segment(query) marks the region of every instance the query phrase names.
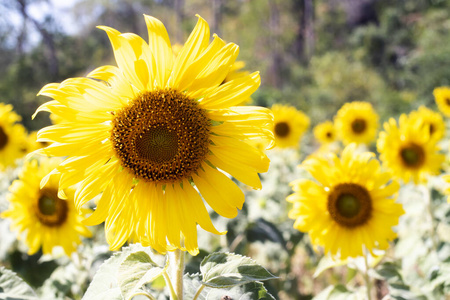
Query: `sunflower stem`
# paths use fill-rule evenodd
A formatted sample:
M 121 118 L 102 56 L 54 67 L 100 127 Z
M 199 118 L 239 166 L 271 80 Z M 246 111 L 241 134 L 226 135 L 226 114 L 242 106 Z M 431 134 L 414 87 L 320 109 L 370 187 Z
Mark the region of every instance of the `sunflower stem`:
M 192 300 L 197 300 L 197 299 L 201 293 L 202 291 L 205 287 L 206 286 L 202 284 L 198 289 Z
M 183 280 L 185 260 L 185 256 L 183 251 L 179 249 L 177 249 L 174 251 L 169 253 L 170 265 L 171 273 L 171 277 L 173 284 L 174 290 L 177 297 L 176 299 L 179 300 L 183 300 Z
M 168 285 L 170 291 L 171 299 L 172 300 L 178 300 L 177 294 L 176 293 L 174 289 L 171 281 L 167 272 L 163 272 L 163 276 L 167 285 Z
M 372 285 L 371 279 L 369 275 L 369 269 L 368 256 L 368 252 L 365 248 L 364 261 L 365 265 L 364 278 L 366 286 L 367 298 L 367 300 L 371 300 L 372 299 L 371 295 Z

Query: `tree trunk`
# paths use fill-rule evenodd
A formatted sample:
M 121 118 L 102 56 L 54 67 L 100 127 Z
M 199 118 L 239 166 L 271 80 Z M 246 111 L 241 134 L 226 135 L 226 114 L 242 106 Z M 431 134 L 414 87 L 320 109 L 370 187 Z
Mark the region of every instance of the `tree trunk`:
M 184 10 L 185 0 L 174 0 L 174 8 L 176 19 L 176 35 L 175 35 L 177 43 L 183 43 L 184 41 L 183 23 L 184 21 Z
M 269 0 L 269 8 L 270 12 L 269 21 L 269 41 L 271 52 L 271 66 L 269 72 L 269 82 L 273 87 L 280 88 L 282 84 L 282 63 L 283 63 L 279 38 L 281 32 L 280 25 L 280 14 L 276 0 Z
M 213 14 L 212 26 L 213 32 L 220 36 L 221 36 L 222 32 L 221 33 L 222 15 L 223 0 L 213 0 L 212 3 L 212 10 Z

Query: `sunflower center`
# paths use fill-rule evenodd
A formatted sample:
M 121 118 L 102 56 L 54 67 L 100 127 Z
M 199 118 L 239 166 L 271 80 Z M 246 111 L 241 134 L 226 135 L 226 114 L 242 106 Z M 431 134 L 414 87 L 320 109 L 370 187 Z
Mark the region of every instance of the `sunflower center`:
M 8 136 L 5 132 L 3 128 L 0 125 L 0 150 L 1 150 L 7 145 L 8 141 Z
M 274 130 L 276 135 L 280 137 L 284 137 L 288 136 L 290 132 L 290 128 L 287 122 L 279 122 L 275 124 L 275 126 Z
M 366 127 L 367 127 L 366 120 L 360 118 L 356 118 L 351 124 L 352 131 L 357 134 L 359 134 L 365 131 Z
M 210 124 L 205 111 L 201 108 L 196 100 L 189 98 L 185 94 L 171 89 L 142 92 L 127 106 L 114 113 L 113 126 L 110 139 L 117 155 L 121 161 L 122 166 L 126 168 L 138 178 L 143 180 L 164 183 L 172 183 L 191 176 L 200 166 L 208 153 L 209 145 Z
M 145 131 L 137 137 L 135 141 L 137 154 L 141 157 L 154 162 L 165 162 L 169 161 L 175 157 L 178 151 L 178 143 L 177 134 L 164 126 L 154 126 Z
M 404 164 L 408 167 L 415 168 L 419 167 L 424 163 L 425 159 L 425 153 L 422 147 L 415 144 L 411 144 L 401 149 L 400 154 L 402 160 Z
M 430 135 L 434 135 L 433 134 L 436 130 L 435 126 L 434 125 L 430 123 L 429 126 L 429 131 Z
M 333 136 L 334 135 L 330 132 L 327 132 L 326 135 L 327 138 L 331 139 Z
M 445 101 L 448 106 L 450 106 L 450 98 L 446 97 L 448 98 L 445 98 Z
M 366 188 L 358 184 L 350 183 L 338 184 L 333 188 L 328 197 L 327 207 L 331 217 L 335 221 L 340 225 L 347 227 L 355 227 L 364 224 L 370 219 L 372 210 L 372 200 Z
M 46 189 L 44 188 L 41 192 L 37 205 L 36 210 L 36 215 L 40 222 L 45 225 L 50 227 L 59 226 L 65 222 L 67 218 L 68 212 L 68 206 L 66 201 L 58 198 L 56 189 Z

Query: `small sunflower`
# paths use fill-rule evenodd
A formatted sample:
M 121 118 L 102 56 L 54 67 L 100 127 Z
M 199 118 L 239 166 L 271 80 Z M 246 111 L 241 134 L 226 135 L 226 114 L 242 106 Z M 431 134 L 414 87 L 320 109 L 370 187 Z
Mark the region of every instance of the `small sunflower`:
M 76 246 L 81 243 L 80 236 L 90 237 L 91 233 L 81 222 L 85 217 L 80 215 L 75 208 L 73 201 L 73 192 L 66 190 L 65 196 L 72 199 L 66 200 L 61 199 L 61 192 L 58 196 L 58 190 L 59 176 L 51 176 L 41 190 L 40 188 L 41 180 L 53 169 L 60 163 L 60 159 L 52 159 L 44 158 L 39 162 L 35 159 L 25 162 L 18 179 L 13 182 L 9 189 L 10 193 L 8 197 L 10 204 L 9 209 L 2 213 L 2 217 L 11 219 L 12 223 L 11 228 L 25 234 L 25 242 L 29 248 L 28 254 L 32 255 L 38 251 L 42 245 L 43 254 L 51 254 L 52 250 L 55 246 L 61 246 L 67 255 L 69 255 L 76 250 Z M 83 210 L 84 214 L 89 210 Z
M 302 112 L 296 109 L 295 107 L 287 105 L 274 104 L 271 109 L 273 113 L 274 117 L 274 125 L 273 130 L 275 137 L 275 142 L 277 147 L 282 148 L 294 147 L 295 148 L 299 146 L 299 141 L 301 137 L 306 131 L 310 125 L 310 121 L 309 117 Z
M 429 129 L 430 135 L 430 139 L 434 139 L 438 141 L 441 140 L 445 133 L 445 124 L 443 118 L 441 114 L 430 109 L 424 106 L 420 106 L 418 110 L 410 113 L 409 117 L 414 120 L 421 123 Z
M 288 217 L 295 219 L 294 227 L 300 231 L 309 233 L 312 243 L 324 247 L 325 252 L 342 259 L 364 255 L 364 247 L 372 253 L 372 249 L 387 249 L 390 241 L 397 237 L 391 228 L 398 224 L 399 217 L 404 213 L 402 205 L 394 202 L 400 185 L 396 181 L 392 181 L 389 173 L 381 172 L 380 163 L 375 158 L 375 154 L 370 152 L 356 153 L 356 144 L 351 144 L 343 150 L 340 160 L 335 154 L 331 153 L 327 156 L 315 156 L 304 161 L 303 166 L 317 180 L 301 179 L 291 183 L 294 193 L 287 197 L 287 201 L 294 203 Z
M 71 78 L 59 84 L 47 84 L 39 93 L 55 99 L 42 105 L 38 110 L 49 111 L 65 120 L 59 124 L 44 128 L 38 132 L 38 140 L 52 142 L 49 147 L 36 151 L 42 155 L 69 157 L 52 172 L 61 174 L 60 190 L 78 183 L 75 200 L 77 209 L 101 193 L 96 210 L 84 223 L 90 225 L 105 222 L 106 237 L 111 249 L 116 250 L 135 233 L 138 240 L 145 246 L 149 246 L 162 253 L 180 248 L 197 255 L 197 225 L 212 233 L 221 234 L 213 225 L 201 196 L 219 214 L 228 218 L 234 218 L 244 203 L 244 194 L 234 182 L 223 172 L 256 189 L 262 188 L 258 173 L 266 172 L 270 162 L 265 153 L 250 145 L 256 140 L 265 144 L 265 148 L 272 146 L 274 138 L 272 132 L 273 116 L 268 109 L 260 107 L 236 106 L 251 95 L 260 85 L 259 72 L 252 73 L 222 84 L 238 54 L 238 46 L 232 43 L 227 44 L 216 35 L 211 43 L 209 26 L 201 16 L 188 39 L 175 59 L 167 32 L 163 24 L 156 18 L 145 16 L 149 37 L 149 44 L 133 33 L 121 33 L 113 28 L 101 26 L 110 38 L 118 67 L 103 66 L 90 73 L 87 78 Z
M 399 126 L 392 117 L 389 121 L 384 123 L 384 131 L 381 132 L 377 141 L 377 149 L 380 154 L 380 159 L 385 167 L 393 171 L 393 175 L 407 183 L 412 179 L 415 184 L 426 181 L 428 175 L 438 175 L 445 157 L 443 154 L 438 153 L 439 148 L 436 144 L 438 140 L 430 138 L 430 128 L 404 114 L 399 117 Z
M 442 87 L 438 87 L 433 90 L 433 94 L 435 98 L 435 101 L 439 109 L 446 117 L 450 117 L 450 87 L 444 86 Z
M 339 110 L 335 118 L 335 128 L 344 144 L 357 143 L 368 144 L 375 140 L 378 126 L 378 116 L 370 103 L 366 102 L 360 102 L 345 103 Z
M 333 122 L 329 121 L 325 121 L 325 122 L 320 123 L 314 127 L 313 132 L 315 138 L 322 144 L 327 144 L 336 141 L 336 131 Z
M 0 103 L 0 170 L 2 170 L 9 166 L 15 166 L 16 159 L 23 157 L 26 153 L 27 135 L 24 126 L 17 122 L 21 121 L 21 117 L 14 112 L 12 105 L 8 104 Z

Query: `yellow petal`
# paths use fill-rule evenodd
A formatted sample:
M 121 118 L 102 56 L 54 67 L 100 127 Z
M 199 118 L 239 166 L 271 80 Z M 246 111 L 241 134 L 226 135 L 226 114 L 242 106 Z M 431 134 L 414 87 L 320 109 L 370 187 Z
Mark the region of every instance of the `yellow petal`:
M 215 234 L 224 234 L 227 232 L 219 232 L 214 226 L 203 202 L 203 201 L 198 193 L 192 186 L 189 181 L 185 180 L 183 182 L 183 190 L 186 195 L 184 203 L 184 212 L 193 212 L 196 222 L 205 230 Z
M 170 40 L 166 29 L 161 21 L 153 17 L 146 15 L 144 15 L 147 26 L 149 38 L 149 46 L 154 57 L 156 62 L 156 70 L 157 68 L 156 77 L 156 81 L 158 86 L 162 88 L 166 87 L 166 84 L 170 75 L 173 65 L 173 55 Z
M 115 58 L 118 66 L 122 71 L 129 82 L 133 85 L 140 91 L 151 90 L 153 87 L 153 81 L 149 78 L 151 73 L 153 78 L 156 73 L 154 59 L 149 47 L 143 39 L 137 35 L 129 33 L 122 34 L 118 31 L 112 28 L 104 26 L 97 27 L 101 29 L 107 33 L 112 45 Z
M 180 81 L 185 75 L 187 69 L 192 62 L 199 57 L 202 52 L 206 49 L 209 43 L 210 35 L 209 25 L 204 19 L 197 15 L 198 21 L 196 25 L 185 44 L 176 58 L 169 82 L 169 87 L 176 87 L 179 85 Z
M 188 87 L 189 91 L 189 95 L 194 98 L 200 97 L 204 95 L 209 91 L 213 90 L 221 84 L 224 80 L 229 71 L 231 66 L 237 58 L 239 51 L 239 49 L 237 45 L 229 43 L 214 55 L 214 56 L 210 61 L 205 64 L 201 64 L 201 70 L 195 78 L 191 85 Z M 196 61 L 192 64 L 195 65 Z
M 212 168 L 206 164 L 201 165 L 205 171 L 198 170 L 198 175 L 193 174 L 192 177 L 201 194 L 209 205 L 219 214 L 230 219 L 236 217 L 238 212 L 237 209 L 242 209 L 242 206 L 245 200 L 244 194 L 234 182 L 218 170 Z
M 212 92 L 207 95 L 202 99 L 200 103 L 203 108 L 207 109 L 216 109 L 225 108 L 238 105 L 247 100 L 257 89 L 260 85 L 260 79 L 259 72 L 255 72 L 249 75 L 240 77 L 221 85 L 216 89 Z

